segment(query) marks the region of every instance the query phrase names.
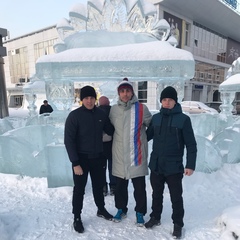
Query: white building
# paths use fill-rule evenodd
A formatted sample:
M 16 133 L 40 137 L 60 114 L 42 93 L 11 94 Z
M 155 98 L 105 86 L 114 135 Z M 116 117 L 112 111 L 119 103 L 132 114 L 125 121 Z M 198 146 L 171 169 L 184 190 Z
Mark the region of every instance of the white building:
M 38 58 L 43 55 L 50 54 L 54 53 L 53 46 L 58 39 L 58 35 L 56 30 L 56 26 L 54 25 L 19 37 L 7 40 L 4 43 L 4 45 L 7 49 L 7 57 L 4 58 L 5 62 L 5 72 L 6 84 L 8 95 L 9 107 L 16 107 L 22 105 L 23 98 L 23 94 L 22 87 L 24 83 L 29 82 L 30 77 L 35 73 L 35 64 Z

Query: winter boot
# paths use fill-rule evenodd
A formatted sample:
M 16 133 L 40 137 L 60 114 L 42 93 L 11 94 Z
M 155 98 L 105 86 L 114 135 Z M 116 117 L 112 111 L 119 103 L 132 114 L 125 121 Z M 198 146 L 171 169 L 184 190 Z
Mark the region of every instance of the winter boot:
M 99 217 L 101 217 L 107 220 L 111 220 L 110 221 L 114 218 L 113 217 L 105 208 L 101 210 L 99 209 L 98 208 L 97 215 Z
M 75 220 L 74 218 L 73 226 L 75 231 L 79 233 L 83 233 L 84 232 L 84 228 L 82 223 L 81 218 L 76 218 Z
M 160 220 L 155 218 L 156 217 L 151 217 L 149 221 L 145 223 L 145 227 L 148 228 L 153 228 L 155 226 L 159 226 L 160 224 Z
M 172 234 L 173 238 L 178 239 L 180 239 L 182 235 L 182 227 L 176 224 L 174 224 L 173 233 Z
M 114 186 L 110 186 L 110 195 L 112 196 L 116 195 L 115 194 L 116 187 Z
M 143 227 L 145 222 L 143 216 L 143 214 L 138 212 L 136 212 L 136 222 L 139 227 Z
M 106 196 L 108 195 L 108 184 L 106 183 L 103 188 L 103 195 Z
M 126 218 L 127 214 L 123 212 L 122 208 L 121 210 L 120 208 L 115 216 L 114 215 L 113 221 L 116 222 L 121 222 L 122 220 L 122 219 Z

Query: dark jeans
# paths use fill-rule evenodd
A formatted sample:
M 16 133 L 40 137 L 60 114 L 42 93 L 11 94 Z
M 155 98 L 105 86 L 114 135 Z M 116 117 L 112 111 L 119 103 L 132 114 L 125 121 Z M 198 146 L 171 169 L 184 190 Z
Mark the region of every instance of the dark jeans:
M 134 211 L 142 213 L 145 215 L 147 210 L 147 204 L 146 189 L 145 176 L 142 177 L 132 178 L 132 181 L 134 189 L 134 196 L 136 204 Z M 127 180 L 120 178 L 116 177 L 116 182 L 115 201 L 115 205 L 117 209 L 122 209 L 126 214 L 128 210 L 127 206 L 128 204 L 128 186 L 129 180 Z
M 162 175 L 164 174 L 157 174 L 153 172 L 151 172 L 150 177 L 151 185 L 153 190 L 152 197 L 152 212 L 149 217 L 155 217 L 155 218 L 160 220 L 161 218 L 162 211 L 163 207 L 163 200 L 164 186 L 166 182 L 167 184 L 169 189 L 171 201 L 172 203 L 172 217 L 173 223 L 183 227 L 184 223 L 183 224 L 184 211 L 182 194 L 183 192 L 182 186 L 182 182 L 183 174 L 181 173 L 173 175 L 167 176 Z
M 105 204 L 104 200 L 103 191 L 103 187 L 105 183 L 105 169 L 104 158 L 92 158 L 94 159 L 81 158 L 81 162 L 80 164 L 83 170 L 83 175 L 79 176 L 74 174 L 74 171 L 73 174 L 73 179 L 74 183 L 73 194 L 72 203 L 73 209 L 72 211 L 75 216 L 79 216 L 81 214 L 83 206 L 83 202 L 85 191 L 85 189 L 87 182 L 89 172 L 90 174 L 92 185 L 92 189 L 94 200 L 96 205 L 100 210 L 104 209 Z

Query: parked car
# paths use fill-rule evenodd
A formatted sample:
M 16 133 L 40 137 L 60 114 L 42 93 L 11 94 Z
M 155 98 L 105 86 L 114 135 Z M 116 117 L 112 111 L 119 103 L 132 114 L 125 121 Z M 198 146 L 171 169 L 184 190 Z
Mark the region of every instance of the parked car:
M 197 101 L 184 101 L 180 103 L 182 108 L 183 112 L 187 112 L 191 114 L 207 113 L 216 114 L 219 112 L 216 109 L 209 107 L 205 104 L 201 102 Z
M 212 102 L 207 102 L 205 103 L 207 106 L 215 109 L 219 112 L 221 112 L 220 108 L 219 108 L 222 103 L 223 102 L 214 101 Z
M 232 114 L 236 115 L 240 115 L 240 101 L 238 100 L 237 100 L 232 103 L 233 107 Z M 217 102 L 213 101 L 215 102 L 210 102 L 204 103 L 208 106 L 215 109 L 219 112 L 221 112 L 220 108 L 219 108 L 222 103 L 223 102 Z

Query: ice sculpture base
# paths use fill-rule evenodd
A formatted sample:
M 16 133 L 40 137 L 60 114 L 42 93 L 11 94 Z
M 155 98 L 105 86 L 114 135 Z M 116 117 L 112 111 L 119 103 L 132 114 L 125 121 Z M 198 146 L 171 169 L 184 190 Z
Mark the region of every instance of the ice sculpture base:
M 46 145 L 47 160 L 48 158 L 47 167 L 48 168 L 47 177 L 48 187 L 51 188 L 65 186 L 73 186 L 72 168 L 65 147 L 65 145 L 61 144 L 56 145 L 52 144 L 47 146 Z

